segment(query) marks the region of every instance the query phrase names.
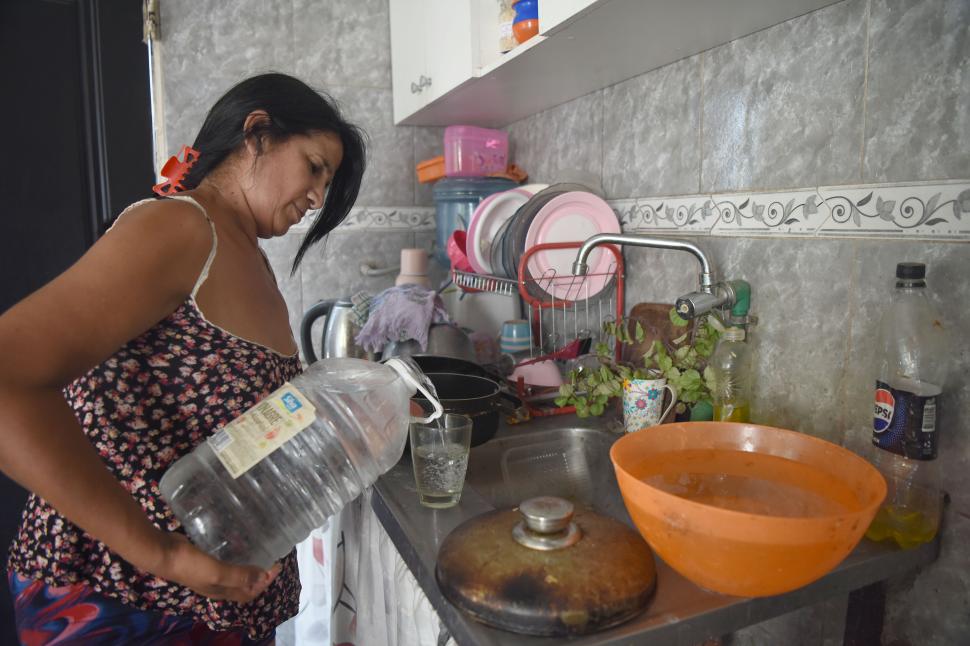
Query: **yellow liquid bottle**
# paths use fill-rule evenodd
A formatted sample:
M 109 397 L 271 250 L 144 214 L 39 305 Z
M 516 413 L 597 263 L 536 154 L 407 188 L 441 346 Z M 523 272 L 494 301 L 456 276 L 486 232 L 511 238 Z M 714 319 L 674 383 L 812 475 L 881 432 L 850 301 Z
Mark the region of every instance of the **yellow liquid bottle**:
M 713 421 L 743 422 L 750 422 L 750 405 L 746 402 L 720 402 L 714 405 L 714 410 Z
M 729 327 L 724 332 L 711 358 L 710 365 L 714 372 L 713 403 L 713 421 L 750 422 L 750 406 L 749 402 L 750 388 L 750 364 L 744 328 L 736 327 Z
M 893 540 L 900 548 L 909 549 L 930 541 L 935 537 L 938 529 L 937 521 L 921 511 L 908 509 L 892 505 L 888 505 L 880 509 L 866 533 L 866 537 L 875 541 Z
M 934 539 L 939 529 L 942 507 L 942 496 L 939 467 L 937 461 L 940 409 L 951 352 L 947 334 L 926 291 L 926 264 L 907 262 L 897 264 L 895 289 L 880 322 L 876 359 L 871 458 L 887 481 L 887 497 L 867 532 L 867 538 L 878 541 L 892 541 L 903 548 L 911 548 Z
M 938 532 L 942 505 L 941 493 L 936 482 L 938 474 L 934 460 L 914 460 L 877 448 L 875 463 L 886 480 L 888 488 L 886 500 L 878 511 L 866 533 L 866 537 L 874 541 L 892 541 L 905 550 L 933 540 Z

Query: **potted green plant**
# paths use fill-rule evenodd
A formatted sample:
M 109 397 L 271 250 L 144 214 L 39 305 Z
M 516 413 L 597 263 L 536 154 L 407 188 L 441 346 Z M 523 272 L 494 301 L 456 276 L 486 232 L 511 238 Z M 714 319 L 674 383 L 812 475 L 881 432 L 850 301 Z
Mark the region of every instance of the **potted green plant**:
M 678 391 L 678 401 L 675 411 L 681 417 L 689 414 L 690 419 L 700 420 L 713 418 L 712 398 L 713 374 L 707 363 L 717 344 L 721 328 L 715 318 L 705 317 L 692 327 L 671 308 L 669 314 L 671 322 L 676 329 L 684 329 L 682 334 L 667 342 L 656 339 L 643 356 L 633 361 L 616 361 L 611 344 L 603 342 L 597 344 L 593 350 L 599 365 L 569 372 L 555 402 L 557 406 L 574 405 L 578 417 L 603 415 L 612 399 L 622 397 L 624 380 L 663 378 Z M 603 327 L 604 333 L 619 343 L 631 346 L 635 343 L 643 343 L 646 333 L 641 323 L 633 318 L 617 322 L 606 322 Z

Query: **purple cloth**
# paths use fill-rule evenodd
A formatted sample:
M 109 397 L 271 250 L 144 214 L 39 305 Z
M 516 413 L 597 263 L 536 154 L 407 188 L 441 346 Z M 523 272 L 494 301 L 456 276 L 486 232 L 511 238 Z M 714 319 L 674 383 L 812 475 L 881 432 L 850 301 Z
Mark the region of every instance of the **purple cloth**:
M 358 345 L 371 352 L 380 353 L 388 342 L 412 339 L 417 341 L 423 352 L 427 347 L 428 330 L 433 323 L 450 323 L 450 318 L 439 296 L 435 292 L 414 284 L 406 284 L 389 288 L 371 299 L 367 320 L 355 340 Z

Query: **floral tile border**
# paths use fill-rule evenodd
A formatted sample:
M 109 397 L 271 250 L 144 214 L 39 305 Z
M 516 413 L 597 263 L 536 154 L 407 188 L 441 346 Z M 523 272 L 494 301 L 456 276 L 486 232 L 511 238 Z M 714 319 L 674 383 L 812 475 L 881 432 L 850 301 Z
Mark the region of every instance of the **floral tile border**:
M 711 231 L 711 235 L 763 235 L 812 236 L 830 217 L 829 208 L 814 189 L 744 195 L 730 194 L 712 196 L 713 207 L 720 216 Z
M 830 210 L 832 216 L 818 229 L 817 235 L 865 235 L 883 237 L 920 237 L 970 240 L 970 182 L 879 186 L 853 186 L 819 187 L 819 194 Z
M 345 220 L 335 229 L 339 231 L 371 229 L 398 230 L 402 229 L 413 230 L 435 230 L 435 209 L 431 207 L 396 207 L 369 206 L 353 208 Z
M 970 180 L 947 181 L 808 188 L 779 191 L 609 200 L 626 232 L 675 233 L 693 235 L 815 237 L 886 237 L 970 241 Z
M 709 233 L 717 222 L 717 214 L 712 210 L 709 196 L 688 196 L 686 197 L 654 198 L 641 198 L 610 200 L 608 202 L 618 216 L 623 230 L 627 232 L 643 231 L 697 233 Z
M 819 187 L 775 191 L 665 197 L 648 197 L 608 200 L 626 232 L 648 232 L 693 235 L 740 236 L 913 238 L 961 241 L 970 241 L 970 184 L 969 180 Z M 368 206 L 354 208 L 337 230 L 435 230 L 435 209 L 431 207 L 401 207 Z

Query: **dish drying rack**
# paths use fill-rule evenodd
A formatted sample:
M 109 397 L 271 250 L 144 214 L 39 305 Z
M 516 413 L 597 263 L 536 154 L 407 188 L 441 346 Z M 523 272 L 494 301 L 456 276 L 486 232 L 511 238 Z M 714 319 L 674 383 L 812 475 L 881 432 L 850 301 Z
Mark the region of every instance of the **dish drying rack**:
M 607 244 L 601 245 L 602 253 L 610 253 L 613 257 L 606 272 L 591 272 L 583 276 L 558 275 L 553 268 L 538 276 L 532 276 L 529 269 L 530 259 L 539 252 L 579 248 L 583 241 L 538 244 L 525 250 L 518 264 L 518 279 L 512 279 L 452 269 L 452 280 L 456 286 L 466 292 L 482 292 L 521 297 L 528 306 L 528 319 L 532 337 L 530 343 L 530 358 L 537 361 L 586 333 L 594 344 L 601 339 L 604 322 L 621 320 L 624 313 L 624 263 L 620 247 Z M 532 416 L 545 416 L 575 413 L 575 406 L 560 407 L 538 405 L 526 391 L 524 382 L 520 378 L 516 385 L 517 393 Z M 590 279 L 602 279 L 605 283 L 602 288 L 590 294 Z M 614 342 L 614 356 L 618 361 L 622 350 L 620 345 Z

